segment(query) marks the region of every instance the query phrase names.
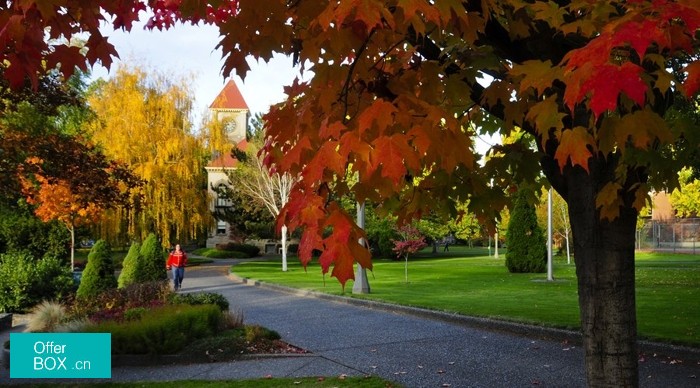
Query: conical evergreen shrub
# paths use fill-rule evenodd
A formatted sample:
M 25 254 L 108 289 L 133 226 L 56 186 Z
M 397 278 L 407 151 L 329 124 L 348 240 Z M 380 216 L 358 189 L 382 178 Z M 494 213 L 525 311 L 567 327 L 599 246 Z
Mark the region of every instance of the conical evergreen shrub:
M 133 242 L 122 264 L 122 270 L 118 279 L 118 287 L 123 288 L 137 282 L 139 275 L 142 271 L 141 269 L 143 261 L 140 254 L 141 244 L 138 242 Z
M 546 258 L 547 254 L 546 239 L 543 230 L 538 226 L 535 207 L 528 202 L 527 198 L 528 192 L 524 189 L 517 192 L 514 206 L 508 226 L 506 240 L 507 244 L 506 261 L 506 265 L 510 273 L 540 273 L 546 271 Z
M 164 251 L 155 234 L 151 233 L 141 245 L 140 254 L 142 262 L 139 273 L 136 276 L 137 282 L 155 281 L 162 280 L 167 280 L 167 272 L 165 268 L 166 262 L 164 255 Z
M 103 240 L 98 240 L 94 245 L 88 255 L 88 261 L 82 275 L 80 284 L 76 294 L 79 299 L 84 299 L 97 296 L 103 291 L 108 289 L 117 287 L 117 281 L 114 275 L 114 266 L 111 257 L 111 251 L 109 245 Z

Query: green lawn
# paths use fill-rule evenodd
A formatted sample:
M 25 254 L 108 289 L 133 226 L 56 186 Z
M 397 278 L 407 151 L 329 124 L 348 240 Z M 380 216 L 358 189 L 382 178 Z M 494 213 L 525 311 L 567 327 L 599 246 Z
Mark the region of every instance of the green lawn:
M 554 271 L 555 282 L 546 282 L 546 274 L 510 274 L 505 267 L 503 250 L 499 259 L 489 257 L 486 248 L 450 247 L 451 252 L 439 252 L 434 256 L 427 250 L 408 261 L 408 284 L 404 279 L 404 261 L 379 260 L 374 262 L 374 270 L 368 274 L 371 291 L 370 295 L 352 295 L 352 281 L 348 282 L 344 295 L 453 312 L 474 316 L 480 316 L 566 328 L 579 328 L 579 319 L 575 270 L 573 263 L 567 264 L 565 258 L 556 257 Z M 700 346 L 700 256 L 673 254 L 639 253 L 637 257 L 638 334 L 644 338 Z M 296 259 L 290 259 L 288 272 L 282 272 L 280 261 L 245 262 L 235 266 L 233 270 L 237 275 L 263 281 L 332 294 L 343 294 L 342 288 L 334 278 L 320 276 L 320 267 L 314 263 L 304 270 Z

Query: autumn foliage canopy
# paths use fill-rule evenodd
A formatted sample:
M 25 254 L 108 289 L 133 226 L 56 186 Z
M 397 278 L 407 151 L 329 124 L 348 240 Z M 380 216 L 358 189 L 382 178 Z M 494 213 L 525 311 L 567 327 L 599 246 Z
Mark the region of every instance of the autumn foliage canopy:
M 695 0 L 640 0 L 618 1 L 575 0 L 565 2 L 504 0 L 468 1 L 377 0 L 325 1 L 257 1 L 131 0 L 88 2 L 77 0 L 30 1 L 14 2 L 0 14 L 0 43 L 5 49 L 0 56 L 8 64 L 4 75 L 16 86 L 28 79 L 36 83 L 38 73 L 58 65 L 65 75 L 94 63 L 110 64 L 117 53 L 98 27 L 107 21 L 116 29 L 128 29 L 148 10 L 148 28 L 168 28 L 178 22 L 218 24 L 225 61 L 223 76 L 234 71 L 243 77 L 249 69 L 246 56 L 268 60 L 275 51 L 292 55 L 303 69 L 314 72 L 312 80 L 296 82 L 286 90 L 290 98 L 267 114 L 266 162 L 274 170 L 303 176 L 280 217 L 280 224 L 304 230 L 299 253 L 307 261 L 314 250 L 322 250 L 321 264 L 342 282 L 353 278 L 353 262 L 371 269 L 370 254 L 357 242 L 363 233 L 335 201 L 342 196 L 353 195 L 356 200 L 378 203 L 405 222 L 431 209 L 454 214 L 454 201 L 466 201 L 483 222 L 491 221 L 505 201 L 503 189 L 522 180 L 533 179 L 540 173 L 533 163 L 548 157 L 559 169 L 544 171 L 554 180 L 573 167 L 588 171 L 591 157 L 616 158 L 620 165 L 598 191 L 596 205 L 603 218 L 614 219 L 622 206 L 642 207 L 650 187 L 645 180 L 630 180 L 630 172 L 641 166 L 654 182 L 653 166 L 664 160 L 651 158 L 650 152 L 693 134 L 664 120 L 657 106 L 669 103 L 669 95 L 694 97 L 700 88 L 700 64 L 697 54 L 700 11 Z M 482 167 L 472 141 L 476 133 L 506 132 L 520 127 L 536 139 L 539 155 L 517 144 Z M 72 38 L 87 32 L 84 46 L 70 44 Z M 349 176 L 360 176 L 356 184 L 346 183 Z

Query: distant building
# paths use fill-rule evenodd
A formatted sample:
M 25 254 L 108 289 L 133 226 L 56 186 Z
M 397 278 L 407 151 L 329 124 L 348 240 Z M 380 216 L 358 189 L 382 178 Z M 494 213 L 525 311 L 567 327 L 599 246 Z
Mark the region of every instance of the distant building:
M 676 218 L 675 214 L 675 210 L 671 204 L 670 198 L 670 194 L 664 191 L 652 193 L 652 204 L 651 219 L 654 221 L 672 221 Z
M 209 107 L 209 112 L 212 118 L 225 123 L 227 139 L 232 149 L 234 145 L 241 149 L 246 149 L 246 136 L 250 113 L 248 106 L 236 84 L 233 80 L 229 80 Z M 212 160 L 205 168 L 207 172 L 209 194 L 212 199 L 209 210 L 213 211 L 217 208 L 228 207 L 232 205 L 229 199 L 219 197 L 214 189 L 222 185 L 229 185 L 228 172 L 236 167 L 238 162 L 228 151 L 221 154 L 213 156 Z M 206 243 L 206 247 L 213 247 L 217 244 L 229 242 L 229 224 L 224 221 L 216 221 L 216 225 L 210 229 Z

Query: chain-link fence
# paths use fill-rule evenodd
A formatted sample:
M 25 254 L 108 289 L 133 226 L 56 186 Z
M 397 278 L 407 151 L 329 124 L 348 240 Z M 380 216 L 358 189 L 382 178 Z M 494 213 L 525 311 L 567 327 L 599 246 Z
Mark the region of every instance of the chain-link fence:
M 659 251 L 685 253 L 700 254 L 700 218 L 690 218 L 671 221 L 663 221 L 647 220 L 642 228 L 637 231 L 637 249 Z

